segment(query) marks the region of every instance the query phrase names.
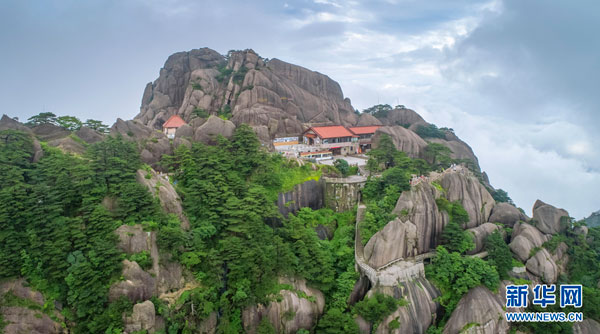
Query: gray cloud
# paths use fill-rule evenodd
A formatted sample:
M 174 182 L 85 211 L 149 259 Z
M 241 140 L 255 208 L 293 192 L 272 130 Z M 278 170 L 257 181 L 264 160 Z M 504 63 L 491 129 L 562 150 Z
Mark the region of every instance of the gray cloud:
M 0 85 L 1 112 L 24 119 L 43 110 L 112 122 L 118 117 L 131 118 L 137 114 L 144 85 L 155 79 L 166 58 L 174 52 L 207 46 L 225 54 L 230 49 L 252 48 L 265 57 L 282 59 L 326 74 L 340 83 L 345 93 L 359 110 L 377 103 L 404 104 L 415 109 L 429 121 L 452 128 L 473 147 L 494 185 L 506 189 L 520 206 L 528 210 L 537 198 L 564 207 L 578 218 L 600 209 L 595 193 L 600 186 L 600 155 L 597 147 L 600 98 L 596 92 L 600 78 L 600 44 L 595 42 L 600 20 L 600 5 L 590 0 L 581 2 L 496 0 L 479 1 L 413 0 L 353 1 L 322 0 L 310 1 L 218 1 L 155 0 L 109 1 L 57 1 L 36 3 L 10 0 L 0 2 L 0 71 L 3 75 Z
M 600 3 L 593 1 L 574 2 L 554 1 L 526 1 L 508 0 L 504 2 L 502 14 L 485 21 L 465 39 L 460 41 L 455 48 L 449 50 L 450 65 L 448 71 L 449 77 L 459 80 L 469 80 L 474 82 L 473 87 L 480 90 L 483 94 L 494 97 L 494 102 L 503 105 L 522 117 L 526 115 L 538 119 L 540 111 L 532 108 L 514 108 L 517 103 L 526 107 L 537 106 L 546 104 L 560 106 L 551 110 L 552 114 L 540 116 L 552 117 L 559 116 L 577 119 L 583 124 L 589 124 L 590 120 L 600 121 L 600 114 L 596 112 L 600 101 L 600 95 L 596 93 L 600 82 L 600 67 L 598 61 L 600 54 L 600 43 L 595 42 L 600 20 Z M 488 72 L 496 72 L 497 76 L 488 76 Z

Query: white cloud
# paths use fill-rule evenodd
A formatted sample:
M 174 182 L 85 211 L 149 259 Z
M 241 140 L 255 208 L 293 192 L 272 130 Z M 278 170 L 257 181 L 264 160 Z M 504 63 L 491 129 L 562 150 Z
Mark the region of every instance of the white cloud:
M 583 6 L 570 3 L 508 0 L 478 1 L 415 0 L 352 1 L 327 0 L 241 3 L 227 0 L 213 3 L 179 0 L 138 2 L 82 2 L 73 7 L 61 6 L 56 10 L 20 2 L 0 3 L 0 43 L 12 46 L 0 55 L 0 70 L 6 77 L 0 84 L 0 97 L 8 111 L 23 119 L 41 111 L 42 104 L 54 112 L 110 121 L 117 117 L 132 118 L 137 112 L 144 85 L 155 78 L 166 57 L 174 52 L 207 46 L 223 53 L 230 49 L 253 48 L 264 57 L 276 57 L 326 74 L 339 83 L 356 108 L 363 109 L 377 103 L 403 104 L 414 109 L 430 122 L 454 128 L 459 136 L 471 145 L 494 185 L 506 189 L 516 202 L 528 211 L 537 198 L 565 208 L 578 218 L 600 209 L 595 193 L 599 189 L 600 152 L 596 143 L 600 142 L 598 103 L 600 44 L 591 42 L 598 28 L 598 4 L 590 0 Z M 41 62 L 38 55 L 40 48 L 50 50 Z M 36 92 L 36 99 L 31 99 L 31 91 Z M 35 73 L 35 81 L 26 73 Z

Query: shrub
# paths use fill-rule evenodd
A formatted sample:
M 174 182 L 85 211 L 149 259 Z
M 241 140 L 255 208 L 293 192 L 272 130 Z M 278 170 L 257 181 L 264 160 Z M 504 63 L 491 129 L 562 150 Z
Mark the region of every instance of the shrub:
M 263 317 L 263 319 L 261 320 L 257 329 L 257 333 L 260 334 L 274 334 L 276 333 L 274 328 L 267 317 Z
M 368 297 L 355 304 L 354 311 L 367 321 L 374 325 L 378 324 L 387 316 L 395 311 L 399 306 L 403 306 L 407 303 L 405 300 L 399 301 L 393 297 L 380 293 L 375 293 L 372 297 Z
M 500 279 L 504 279 L 508 278 L 508 271 L 512 270 L 513 264 L 513 260 L 512 255 L 510 249 L 502 237 L 498 229 L 491 234 L 487 238 L 485 247 L 488 252 L 488 262 L 495 267 L 500 277 Z
M 153 261 L 148 251 L 143 251 L 139 253 L 132 254 L 129 256 L 129 260 L 137 262 L 140 267 L 145 270 L 147 270 L 151 268 L 153 264 Z
M 504 202 L 514 205 L 514 203 L 510 197 L 509 196 L 507 192 L 502 189 L 496 189 L 496 190 L 492 192 L 492 196 L 495 201 L 498 202 Z
M 223 65 L 218 67 L 219 74 L 215 77 L 218 82 L 222 82 L 230 76 L 233 72 L 233 70 L 228 68 L 226 64 Z
M 441 243 L 451 252 L 464 253 L 474 248 L 473 236 L 470 232 L 463 230 L 462 226 L 469 221 L 469 217 L 466 211 L 458 201 L 450 203 L 447 199 L 441 197 L 435 200 L 440 211 L 446 211 L 450 217 L 450 221 L 446 226 L 442 232 Z
M 244 66 L 241 66 L 240 69 L 233 74 L 233 80 L 235 84 L 241 85 L 248 71 L 248 68 Z
M 196 82 L 193 82 L 192 84 L 192 88 L 195 90 L 201 90 L 202 92 L 202 87 L 200 83 Z
M 451 253 L 442 246 L 438 246 L 436 250 L 436 256 L 432 259 L 432 263 L 426 267 L 426 275 L 427 279 L 432 280 L 442 293 L 439 299 L 440 304 L 444 307 L 447 315 L 449 316 L 456 306 L 463 295 L 469 291 L 470 289 L 482 284 L 492 291 L 496 290 L 500 282 L 498 274 L 495 268 L 482 259 L 474 257 L 462 257 L 460 254 L 455 252 Z
M 229 104 L 225 104 L 221 109 L 218 114 L 219 117 L 225 120 L 228 120 L 232 116 L 231 112 L 232 113 L 231 107 Z
M 438 138 L 445 139 L 446 137 L 446 133 L 444 130 L 438 129 L 436 125 L 432 124 L 428 125 L 429 126 L 420 125 L 417 127 L 416 132 L 421 138 Z
M 203 118 L 207 118 L 210 116 L 208 112 L 205 109 L 201 108 L 195 107 L 193 111 L 192 110 L 192 115 L 195 117 Z
M 334 163 L 334 167 L 345 177 L 349 175 L 350 169 L 350 167 L 347 161 L 343 159 L 336 159 Z
M 363 113 L 367 113 L 372 115 L 378 118 L 384 118 L 388 115 L 389 111 L 393 110 L 393 108 L 388 104 L 379 104 L 363 110 Z

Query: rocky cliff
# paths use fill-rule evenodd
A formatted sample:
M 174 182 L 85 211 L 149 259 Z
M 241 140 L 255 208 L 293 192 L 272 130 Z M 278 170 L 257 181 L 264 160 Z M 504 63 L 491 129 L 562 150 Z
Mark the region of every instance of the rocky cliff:
M 407 333 L 424 334 L 437 316 L 439 309 L 439 303 L 433 301 L 441 294 L 426 278 L 420 277 L 412 280 L 400 282 L 395 286 L 386 286 L 373 288 L 367 295 L 367 297 L 371 296 L 376 293 L 381 293 L 399 299 L 404 299 L 408 301 L 408 305 L 400 306 L 383 320 L 377 327 L 376 334 L 396 334 Z M 360 328 L 360 332 L 365 334 L 372 333 L 372 324 L 367 323 L 364 319 L 358 316 L 357 321 Z M 390 323 L 395 320 L 401 324 L 396 328 L 392 327 Z
M 504 317 L 504 303 L 500 295 L 495 295 L 488 289 L 480 286 L 470 290 L 460 301 L 452 315 L 444 328 L 443 334 L 466 333 L 473 334 L 477 333 L 482 334 L 488 334 L 507 333 L 509 329 L 509 325 Z
M 316 210 L 324 207 L 324 200 L 325 184 L 324 179 L 320 179 L 319 181 L 311 180 L 305 182 L 297 185 L 290 191 L 283 193 L 279 193 L 278 196 L 277 205 L 281 214 L 287 217 L 290 213 L 294 214 L 302 208 L 307 207 Z
M 586 223 L 589 227 L 595 227 L 600 226 L 600 211 L 593 212 L 590 216 L 585 219 Z
M 452 130 L 439 130 L 444 135 L 439 138 L 425 137 L 423 138 L 418 135 L 419 131 L 419 127 L 428 127 L 432 125 L 426 121 L 414 111 L 410 109 L 403 108 L 401 109 L 394 109 L 382 114 L 377 114 L 377 120 L 384 126 L 377 131 L 373 139 L 373 146 L 377 147 L 380 137 L 384 134 L 389 135 L 392 139 L 397 149 L 404 152 L 409 156 L 413 158 L 425 158 L 425 147 L 430 143 L 436 143 L 441 144 L 449 148 L 451 152 L 450 157 L 468 164 L 470 168 L 478 172 L 480 171 L 478 160 L 471 147 L 466 143 L 456 136 Z M 363 116 L 370 117 L 374 117 L 367 114 L 361 114 L 361 121 Z
M 356 269 L 360 274 L 344 308 L 350 309 L 356 302 L 379 293 L 408 301 L 408 305 L 397 307 L 378 324 L 370 324 L 357 316 L 356 320 L 363 333 L 425 333 L 443 311 L 436 299 L 442 294 L 425 276 L 425 266 L 439 244 L 443 230 L 450 220 L 448 213 L 438 208 L 437 201 L 440 197 L 461 203 L 470 219 L 463 227 L 473 239 L 475 246 L 468 254 L 484 257 L 486 240 L 495 231 L 500 231 L 519 266 L 510 271 L 511 279 L 527 279 L 531 283 L 556 283 L 567 270 L 570 259 L 567 242 L 555 242 L 552 248 L 547 244 L 559 233 L 572 233 L 584 241 L 589 229 L 583 225 L 570 230 L 569 212 L 540 201 L 535 202 L 531 219 L 511 204 L 495 202 L 484 173 L 480 175 L 477 159 L 471 148 L 447 128 L 439 138 L 418 136 L 420 126 L 431 126 L 411 109 L 395 109 L 381 115 L 357 114 L 337 83 L 325 75 L 277 59 L 265 60 L 251 50 L 234 51 L 225 56 L 206 48 L 171 55 L 161 70 L 158 79 L 145 87 L 140 112 L 134 120 L 117 120 L 110 130 L 111 136 L 120 136 L 137 144 L 143 162 L 151 166 L 137 171 L 136 181 L 146 187 L 159 203 L 164 213 L 175 215 L 181 222 L 181 231 L 190 243 L 199 229 L 191 229 L 177 192 L 165 174 L 160 173 L 160 159 L 165 155 L 171 155 L 177 146 L 200 142 L 213 145 L 219 135 L 230 139 L 239 123 L 251 124 L 261 142 L 270 149 L 272 137 L 279 135 L 295 135 L 311 124 L 382 125 L 372 140 L 376 148 L 383 135 L 389 135 L 395 147 L 413 158 L 424 158 L 429 144 L 438 143 L 450 148 L 452 158 L 472 162 L 471 168 L 475 173 L 462 169 L 430 173 L 429 179 L 412 186 L 398 196 L 392 213 L 396 215 L 373 235 L 363 247 L 358 228 L 356 232 L 354 255 Z M 116 225 L 117 247 L 123 252 L 121 277 L 109 285 L 108 300 L 115 301 L 124 298 L 133 303 L 132 313 L 123 315 L 124 333 L 146 331 L 150 333 L 164 329 L 164 319 L 155 313 L 154 297 L 172 307 L 188 291 L 200 287 L 200 280 L 158 249 L 158 231 L 141 223 L 134 225 Z M 298 278 L 277 273 L 279 286 L 287 286 L 259 302 L 254 300 L 241 310 L 240 324 L 247 333 L 256 333 L 262 320 L 266 319 L 278 333 L 296 333 L 303 330 L 313 331 L 327 309 L 325 296 L 332 291 L 321 291 L 310 285 L 310 277 Z M 42 295 L 28 287 L 22 278 L 0 283 L 0 302 L 8 295 L 13 303 L 0 303 L 0 311 L 5 333 L 64 333 L 63 317 L 51 307 L 43 307 L 45 301 Z M 497 293 L 480 286 L 465 292 L 453 313 L 446 318 L 444 333 L 507 333 L 511 327 L 504 319 L 504 290 L 509 281 L 503 281 Z M 304 207 L 318 209 L 327 206 L 337 211 L 351 211 L 360 199 L 360 191 L 366 179 L 325 179 L 305 182 L 278 196 L 277 208 L 285 216 Z M 5 115 L 0 119 L 0 130 L 8 129 L 22 131 L 33 139 L 32 163 L 43 156 L 41 141 L 70 153 L 83 154 L 87 146 L 104 139 L 104 135 L 84 127 L 73 133 L 50 123 L 30 128 Z M 171 140 L 160 131 L 161 126 L 171 115 L 179 115 L 188 121 Z M 222 316 L 219 309 L 198 322 L 200 332 L 215 333 Z M 574 325 L 574 333 L 596 333 L 600 325 L 593 319 Z M 317 233 L 324 245 L 337 231 L 320 231 L 317 225 Z M 348 246 L 334 244 L 332 252 L 353 252 Z M 133 257 L 149 256 L 149 263 L 136 262 Z M 358 223 L 367 208 L 359 205 Z M 110 197 L 103 204 L 110 208 Z
M 256 334 L 258 326 L 261 320 L 266 317 L 273 326 L 276 333 L 291 334 L 296 333 L 302 329 L 309 330 L 315 325 L 318 318 L 322 315 L 325 304 L 324 296 L 322 292 L 313 288 L 307 287 L 306 280 L 286 277 L 279 277 L 280 284 L 290 285 L 294 290 L 282 290 L 277 293 L 282 297 L 278 301 L 274 301 L 265 306 L 260 304 L 251 306 L 245 309 L 242 314 L 242 321 L 245 332 L 249 334 Z
M 466 227 L 471 228 L 487 222 L 495 203 L 494 199 L 483 185 L 479 181 L 477 178 L 467 173 L 446 173 L 441 180 L 441 185 L 447 192 L 447 197 L 449 201 L 460 201 L 462 205 L 469 215 L 469 221 Z
M 235 124 L 246 123 L 252 126 L 265 126 L 270 136 L 279 135 L 298 135 L 303 129 L 303 123 L 356 125 L 359 120 L 348 98 L 344 98 L 340 85 L 325 75 L 277 59 L 267 60 L 256 54 L 253 50 L 233 51 L 224 56 L 208 48 L 204 48 L 174 54 L 168 58 L 157 79 L 147 85 L 143 95 L 140 112 L 134 119 L 157 130 L 172 115 L 178 114 L 188 122 L 197 117 L 206 117 L 210 115 L 224 115 L 230 118 Z
M 33 290 L 28 286 L 24 279 L 8 280 L 0 283 L 0 325 L 0 329 L 6 334 L 19 334 L 23 333 L 36 334 L 50 334 L 69 333 L 66 329 L 64 316 L 58 310 L 51 306 L 44 307 L 46 301 L 41 293 Z

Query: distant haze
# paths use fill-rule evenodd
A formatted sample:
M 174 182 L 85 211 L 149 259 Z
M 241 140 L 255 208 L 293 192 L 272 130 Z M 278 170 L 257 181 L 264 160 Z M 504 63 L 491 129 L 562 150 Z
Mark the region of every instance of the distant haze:
M 171 0 L 91 1 L 50 1 L 38 2 L 7 0 L 0 3 L 0 74 L 1 112 L 23 120 L 42 111 L 98 119 L 112 125 L 116 118 L 131 119 L 138 113 L 143 90 L 147 82 L 153 81 L 170 53 L 207 46 L 225 54 L 228 50 L 251 48 L 264 58 L 278 58 L 326 74 L 338 82 L 355 107 L 361 110 L 377 103 L 402 104 L 417 111 L 429 122 L 453 128 L 459 136 L 471 145 L 494 186 L 504 189 L 529 214 L 536 198 L 568 210 L 573 217 L 581 218 L 600 208 L 597 192 L 600 187 L 600 132 L 596 130 L 600 122 L 600 65 L 600 46 L 596 36 L 600 28 L 600 3 L 596 1 L 420 1 L 398 0 L 372 1 L 297 1 L 207 2 Z

